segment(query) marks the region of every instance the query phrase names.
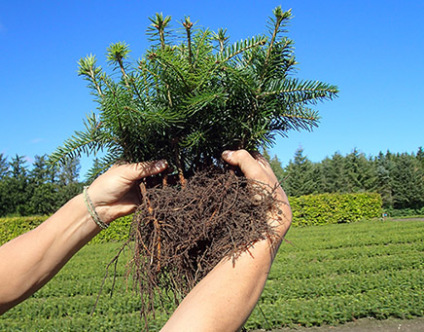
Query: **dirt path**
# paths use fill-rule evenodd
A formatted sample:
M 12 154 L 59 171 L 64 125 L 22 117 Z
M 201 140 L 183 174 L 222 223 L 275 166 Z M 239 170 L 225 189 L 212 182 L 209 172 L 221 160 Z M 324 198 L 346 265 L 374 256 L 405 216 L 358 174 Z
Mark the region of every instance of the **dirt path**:
M 273 329 L 272 332 L 287 332 L 291 331 L 304 332 L 322 332 L 326 331 L 337 332 L 378 332 L 382 331 L 387 332 L 420 332 L 424 331 L 424 317 L 407 320 L 394 319 L 382 320 L 378 320 L 370 318 L 362 319 L 337 326 L 326 326 L 307 328 L 303 327 L 295 328 L 291 328 Z M 249 330 L 249 332 L 257 332 L 264 331 L 266 330 Z
M 387 221 L 424 221 L 424 218 L 418 218 L 420 217 L 414 218 L 393 218 L 395 217 L 387 219 Z

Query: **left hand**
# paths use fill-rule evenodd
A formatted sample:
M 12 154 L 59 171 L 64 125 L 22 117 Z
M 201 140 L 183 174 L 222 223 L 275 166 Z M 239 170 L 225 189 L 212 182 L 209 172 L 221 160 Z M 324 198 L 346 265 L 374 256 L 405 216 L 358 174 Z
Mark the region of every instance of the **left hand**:
M 138 185 L 138 181 L 142 178 L 157 174 L 165 170 L 169 165 L 163 160 L 158 161 L 153 161 L 130 164 L 116 165 L 112 166 L 108 171 L 97 178 L 88 188 L 88 194 L 94 206 L 102 221 L 108 224 L 115 219 L 129 214 L 135 211 L 140 202 L 140 195 Z

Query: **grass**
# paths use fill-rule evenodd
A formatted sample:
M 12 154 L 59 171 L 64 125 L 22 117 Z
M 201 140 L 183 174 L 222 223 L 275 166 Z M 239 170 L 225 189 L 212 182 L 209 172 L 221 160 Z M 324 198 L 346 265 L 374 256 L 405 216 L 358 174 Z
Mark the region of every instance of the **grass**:
M 424 315 L 424 253 L 424 222 L 410 220 L 406 221 L 367 221 L 355 223 L 292 228 L 287 235 L 288 242 L 282 245 L 271 271 L 267 285 L 257 307 L 246 324 L 247 328 L 266 328 L 286 326 L 314 326 L 324 324 L 338 324 L 364 317 L 383 319 L 390 317 L 407 318 Z M 53 280 L 31 298 L 0 317 L 0 331 L 75 331 L 79 330 L 100 331 L 143 331 L 143 324 L 140 319 L 138 295 L 131 291 L 132 281 L 125 282 L 126 263 L 131 254 L 128 250 L 118 264 L 118 276 L 113 296 L 109 296 L 112 285 L 112 278 L 107 279 L 104 290 L 94 315 L 90 315 L 108 263 L 115 255 L 120 245 L 115 243 L 89 245 L 77 254 Z M 169 316 L 164 309 L 171 313 L 172 308 L 165 308 L 167 304 L 158 304 L 158 311 L 151 330 L 159 330 Z

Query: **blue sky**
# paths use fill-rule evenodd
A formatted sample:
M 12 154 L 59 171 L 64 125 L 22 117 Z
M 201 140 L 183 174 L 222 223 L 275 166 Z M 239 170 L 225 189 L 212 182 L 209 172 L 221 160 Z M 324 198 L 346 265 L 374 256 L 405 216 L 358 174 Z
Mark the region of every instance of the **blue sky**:
M 96 108 L 85 82 L 77 74 L 77 60 L 91 53 L 98 55 L 100 64 L 104 64 L 106 49 L 111 42 L 124 41 L 131 46 L 133 60 L 142 55 L 148 45 L 145 29 L 149 24 L 148 17 L 159 11 L 172 16 L 174 27 L 186 14 L 203 26 L 216 30 L 221 27 L 227 28 L 232 41 L 266 32 L 266 20 L 271 14 L 272 9 L 281 4 L 283 9 L 292 9 L 294 17 L 289 26 L 289 35 L 295 42 L 299 78 L 317 80 L 337 85 L 340 90 L 338 99 L 316 105 L 321 117 L 320 125 L 312 132 L 288 132 L 289 137 L 279 139 L 271 151 L 285 164 L 293 157 L 295 151 L 301 146 L 311 161 L 318 161 L 337 152 L 348 154 L 355 148 L 369 156 L 375 156 L 380 151 L 415 152 L 419 146 L 424 146 L 424 25 L 424 1 L 358 0 L 339 0 L 317 1 L 310 0 L 192 1 L 137 1 L 83 0 L 65 1 L 0 0 L 0 152 L 12 158 L 15 154 L 25 155 L 30 162 L 36 155 L 49 154 L 75 131 L 83 128 L 82 121 L 85 115 Z M 83 158 L 82 173 L 87 170 L 89 162 Z

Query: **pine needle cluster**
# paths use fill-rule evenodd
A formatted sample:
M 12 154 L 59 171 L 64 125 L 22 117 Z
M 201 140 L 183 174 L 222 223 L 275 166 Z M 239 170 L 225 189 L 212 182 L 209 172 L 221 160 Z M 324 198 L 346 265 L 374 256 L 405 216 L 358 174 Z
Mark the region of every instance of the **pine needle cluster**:
M 77 132 L 52 154 L 56 161 L 86 153 L 93 153 L 105 149 L 106 154 L 102 161 L 102 168 L 118 161 L 135 162 L 154 159 L 165 159 L 186 178 L 196 171 L 217 163 L 224 149 L 242 149 L 255 150 L 273 145 L 276 134 L 285 136 L 289 130 L 310 129 L 317 125 L 319 119 L 318 112 L 309 107 L 317 102 L 333 98 L 338 92 L 337 87 L 317 81 L 303 81 L 293 77 L 296 65 L 293 42 L 286 34 L 286 26 L 292 16 L 291 11 L 284 11 L 277 6 L 268 22 L 269 33 L 240 41 L 230 45 L 226 30 L 220 29 L 216 33 L 208 29 L 198 28 L 187 16 L 181 23 L 181 28 L 171 29 L 171 17 L 158 14 L 151 18 L 151 25 L 147 31 L 151 45 L 143 57 L 134 63 L 129 60 L 130 46 L 121 42 L 111 44 L 107 51 L 107 59 L 110 67 L 107 71 L 96 64 L 96 56 L 90 55 L 79 61 L 79 74 L 87 81 L 98 105 L 98 115 L 92 114 L 87 117 L 84 131 Z

